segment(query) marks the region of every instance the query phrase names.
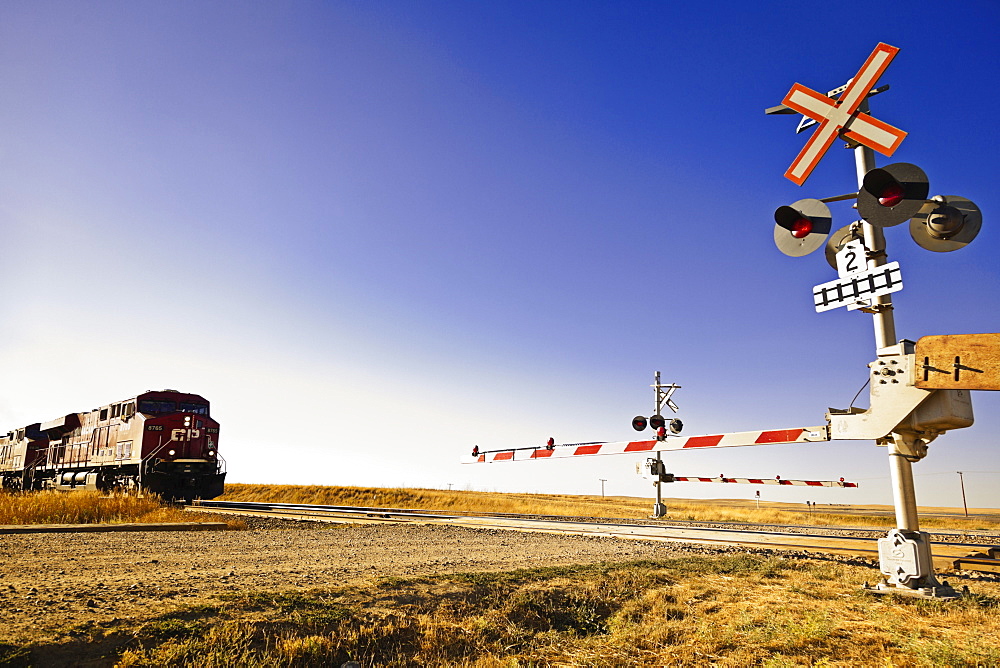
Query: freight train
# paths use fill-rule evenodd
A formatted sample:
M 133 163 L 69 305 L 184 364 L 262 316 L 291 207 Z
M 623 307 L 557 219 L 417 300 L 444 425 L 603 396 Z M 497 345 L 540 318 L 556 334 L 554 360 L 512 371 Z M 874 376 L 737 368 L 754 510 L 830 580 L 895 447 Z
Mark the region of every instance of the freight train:
M 187 501 L 213 498 L 224 493 L 225 463 L 218 450 L 219 424 L 210 416 L 209 402 L 199 395 L 169 390 L 151 391 L 86 412 L 68 414 L 46 422 L 27 425 L 0 436 L 0 478 L 4 488 L 12 490 L 58 490 L 145 491 L 158 494 L 167 500 Z

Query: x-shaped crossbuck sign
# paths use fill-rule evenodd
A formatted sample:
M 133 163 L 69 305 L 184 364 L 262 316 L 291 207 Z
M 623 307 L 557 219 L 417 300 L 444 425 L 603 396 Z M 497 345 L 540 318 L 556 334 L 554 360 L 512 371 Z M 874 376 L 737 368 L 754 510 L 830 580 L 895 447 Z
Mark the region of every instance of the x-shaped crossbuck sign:
M 819 126 L 784 175 L 798 185 L 802 185 L 839 135 L 891 157 L 907 133 L 857 110 L 900 49 L 881 42 L 840 96 L 835 100 L 800 84 L 794 84 L 782 103 L 793 110 L 819 122 Z

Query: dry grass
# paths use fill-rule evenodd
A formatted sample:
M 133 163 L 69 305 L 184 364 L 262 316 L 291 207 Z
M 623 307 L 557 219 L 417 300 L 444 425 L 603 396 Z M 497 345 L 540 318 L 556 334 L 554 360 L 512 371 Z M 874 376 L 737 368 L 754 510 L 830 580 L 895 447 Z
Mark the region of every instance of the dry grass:
M 0 525 L 134 523 L 167 523 L 220 522 L 220 516 L 206 513 L 191 513 L 169 504 L 165 504 L 159 497 L 147 495 L 121 494 L 108 495 L 91 491 L 60 492 L 56 491 L 37 491 L 16 493 L 0 493 Z M 226 523 L 232 528 L 244 528 L 246 523 L 238 519 Z
M 633 497 L 500 493 L 425 489 L 282 485 L 228 484 L 222 500 L 320 504 L 375 507 L 416 508 L 449 511 L 486 512 L 637 519 L 650 517 L 652 500 Z M 762 503 L 758 510 L 752 501 L 706 501 L 667 499 L 667 519 L 712 522 L 746 522 L 762 524 L 818 525 L 889 527 L 895 524 L 893 515 L 870 515 L 844 512 L 836 507 L 821 507 L 811 513 L 793 504 Z M 946 518 L 930 517 L 922 518 L 921 523 L 925 528 L 947 528 L 961 530 L 984 529 L 1000 529 L 1000 522 L 955 516 Z
M 1000 583 L 976 583 L 976 594 L 953 603 L 875 597 L 860 591 L 856 583 L 873 575 L 870 568 L 830 562 L 737 554 L 718 557 L 692 557 L 657 561 L 453 575 L 413 579 L 385 579 L 364 587 L 280 593 L 238 593 L 211 605 L 185 609 L 146 621 L 122 620 L 75 630 L 77 643 L 60 649 L 87 653 L 99 645 L 118 647 L 106 665 L 136 666 L 338 666 L 352 659 L 364 666 L 460 666 L 480 668 L 526 666 L 747 666 L 831 665 L 842 666 L 1000 666 Z M 46 647 L 8 648 L 43 659 Z

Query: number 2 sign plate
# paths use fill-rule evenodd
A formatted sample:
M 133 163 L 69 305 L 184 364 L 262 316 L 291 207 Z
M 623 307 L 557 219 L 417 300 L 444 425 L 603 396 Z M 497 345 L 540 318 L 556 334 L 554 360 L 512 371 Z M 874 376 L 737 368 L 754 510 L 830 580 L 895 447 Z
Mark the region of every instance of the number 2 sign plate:
M 844 306 L 851 310 L 871 307 L 878 296 L 902 290 L 901 274 L 898 262 L 894 262 L 874 267 L 870 265 L 864 248 L 860 241 L 855 240 L 848 243 L 835 255 L 840 279 L 819 285 L 814 288 L 814 303 L 817 313 Z
M 846 278 L 850 275 L 868 270 L 870 266 L 864 246 L 860 240 L 852 240 L 844 245 L 836 254 L 836 259 L 838 274 L 841 278 Z

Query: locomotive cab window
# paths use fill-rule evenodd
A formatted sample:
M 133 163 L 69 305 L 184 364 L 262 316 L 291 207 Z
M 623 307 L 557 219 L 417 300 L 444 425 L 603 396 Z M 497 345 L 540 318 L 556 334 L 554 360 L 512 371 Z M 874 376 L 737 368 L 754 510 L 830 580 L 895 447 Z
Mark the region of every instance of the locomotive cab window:
M 192 403 L 185 403 L 181 402 L 179 406 L 180 412 L 187 412 L 202 415 L 208 415 L 208 406 L 204 404 Z
M 105 408 L 100 411 L 100 415 L 99 419 L 102 421 L 108 419 L 108 409 Z
M 144 413 L 171 413 L 176 411 L 176 407 L 175 402 L 169 401 L 145 400 L 139 402 L 139 412 Z

